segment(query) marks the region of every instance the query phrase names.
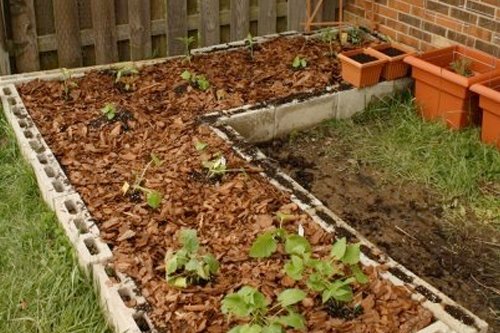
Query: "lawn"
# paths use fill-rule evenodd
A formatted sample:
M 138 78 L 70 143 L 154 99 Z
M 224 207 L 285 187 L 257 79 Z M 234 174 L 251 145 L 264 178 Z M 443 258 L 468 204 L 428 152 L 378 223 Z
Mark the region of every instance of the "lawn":
M 15 144 L 15 140 L 2 114 L 0 118 L 0 300 L 0 332 L 33 333 L 44 333 L 109 332 L 91 285 L 77 267 L 74 253 L 54 215 L 42 200 L 32 171 L 22 158 Z

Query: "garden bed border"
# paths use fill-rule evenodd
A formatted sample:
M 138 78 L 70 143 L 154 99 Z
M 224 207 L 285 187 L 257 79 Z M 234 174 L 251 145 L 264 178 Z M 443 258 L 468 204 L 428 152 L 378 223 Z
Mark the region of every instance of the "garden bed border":
M 251 105 L 205 115 L 200 118 L 242 158 L 262 168 L 261 174 L 273 185 L 291 194 L 291 199 L 318 224 L 325 230 L 362 242 L 361 262 L 365 265 L 385 266 L 390 269 L 381 275 L 396 285 L 406 286 L 415 300 L 422 301 L 422 305 L 433 313 L 436 321 L 418 333 L 487 333 L 488 324 L 459 305 L 389 257 L 326 207 L 315 197 L 277 167 L 257 148 L 249 143 L 265 141 L 284 135 L 292 130 L 313 126 L 323 120 L 331 118 L 345 118 L 363 109 L 372 98 L 387 94 L 396 88 L 403 88 L 409 81 L 381 82 L 373 87 L 345 90 L 341 87 L 328 87 L 323 95 L 299 97 L 290 102 Z M 112 251 L 99 235 L 99 231 L 79 194 L 72 187 L 67 177 L 28 113 L 14 85 L 36 79 L 51 80 L 62 78 L 60 69 L 0 77 L 0 97 L 5 115 L 16 137 L 17 143 L 23 156 L 33 168 L 43 199 L 56 214 L 59 221 L 77 254 L 79 264 L 87 276 L 92 279 L 109 323 L 120 333 L 132 333 L 155 332 L 152 324 L 147 315 L 148 304 L 131 278 L 112 270 L 109 264 L 112 259 Z M 219 52 L 244 46 L 244 40 L 193 50 L 193 53 Z M 301 109 L 314 110 L 320 113 L 316 117 L 304 119 L 302 113 L 294 119 L 289 117 L 284 124 L 280 115 Z M 252 133 L 245 129 L 244 123 L 253 122 L 252 128 L 255 133 L 257 121 L 263 123 L 267 118 L 271 123 L 256 136 L 248 140 L 243 136 Z M 70 71 L 76 76 L 83 76 L 86 72 L 119 67 L 120 63 L 75 69 Z M 134 62 L 140 67 L 166 62 L 170 58 Z M 258 43 L 283 35 L 294 36 L 296 31 L 283 34 L 275 34 L 255 38 Z M 128 307 L 126 300 L 133 300 L 134 307 Z M 357 101 L 355 105 L 343 102 Z

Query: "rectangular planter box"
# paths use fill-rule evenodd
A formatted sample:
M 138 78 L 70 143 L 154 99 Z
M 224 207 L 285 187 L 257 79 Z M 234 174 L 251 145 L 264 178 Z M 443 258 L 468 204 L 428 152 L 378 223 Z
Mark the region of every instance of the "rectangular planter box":
M 471 93 L 469 89 L 471 85 L 492 77 L 494 75 L 500 73 L 500 60 L 494 57 L 473 49 L 460 46 L 451 46 L 446 48 L 425 53 L 420 56 L 407 56 L 404 61 L 412 66 L 412 75 L 415 80 L 415 98 L 422 108 L 422 115 L 424 119 L 429 120 L 442 119 L 450 128 L 457 129 L 479 123 L 478 99 L 477 95 Z M 456 73 L 449 68 L 451 62 L 461 58 L 465 58 L 471 60 L 471 69 L 474 75 L 469 78 Z
M 472 91 L 480 95 L 479 105 L 482 109 L 482 124 L 481 139 L 483 142 L 495 145 L 500 151 L 500 76 L 495 77 L 495 78 L 476 84 L 471 87 Z
M 380 44 L 382 45 L 374 46 L 369 48 L 372 52 L 382 58 L 387 60 L 387 62 L 383 68 L 382 73 L 382 77 L 387 80 L 393 80 L 407 76 L 410 68 L 410 66 L 404 62 L 404 58 L 415 53 L 407 47 L 403 45 L 395 44 Z M 387 55 L 382 51 L 392 48 L 402 52 L 402 54 L 394 56 Z
M 341 61 L 342 67 L 342 79 L 359 88 L 373 85 L 379 82 L 379 81 L 383 66 L 387 61 L 368 49 L 357 49 L 351 51 L 343 52 L 338 55 L 338 59 Z M 356 61 L 351 57 L 362 54 L 365 54 L 379 59 L 366 63 L 361 63 Z

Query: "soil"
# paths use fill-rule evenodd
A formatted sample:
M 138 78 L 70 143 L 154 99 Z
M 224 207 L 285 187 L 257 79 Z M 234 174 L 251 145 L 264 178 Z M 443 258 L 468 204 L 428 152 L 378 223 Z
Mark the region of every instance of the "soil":
M 283 170 L 309 190 L 328 207 L 393 258 L 490 324 L 490 332 L 500 332 L 500 323 L 497 315 L 500 310 L 500 273 L 499 268 L 500 250 L 488 244 L 499 244 L 499 233 L 474 222 L 456 227 L 444 220 L 442 205 L 437 194 L 424 185 L 413 182 L 403 182 L 364 161 L 352 159 L 352 148 L 338 140 L 333 133 L 323 132 L 324 136 L 313 135 L 318 131 L 314 129 L 300 135 L 294 134 L 293 139 L 278 140 L 261 146 L 264 152 L 278 163 Z M 426 290 L 418 290 L 432 301 L 439 302 L 439 298 Z M 403 280 L 407 277 L 397 272 L 391 272 Z M 449 309 L 452 314 L 457 309 Z
M 377 58 L 364 53 L 360 53 L 349 57 L 352 59 L 361 64 L 372 62 L 378 60 Z
M 132 277 L 151 307 L 146 310 L 159 332 L 225 332 L 236 323 L 235 319 L 228 319 L 220 312 L 220 302 L 225 295 L 245 285 L 257 287 L 270 299 L 275 299 L 278 292 L 286 288 L 301 285 L 284 277 L 282 269 L 285 258 L 282 248 L 269 259 L 257 261 L 247 256 L 250 246 L 257 234 L 277 226 L 274 215 L 277 211 L 293 214 L 295 220 L 287 223 L 286 228 L 294 232 L 301 224 L 316 256 L 325 254 L 334 238 L 318 226 L 290 200 L 290 194 L 279 190 L 257 173 L 205 125 L 200 125 L 199 116 L 211 112 L 312 91 L 320 91 L 340 81 L 339 63 L 327 56 L 328 45 L 299 38 L 288 39 L 278 38 L 261 46 L 255 53 L 254 60 L 249 63 L 247 50 L 237 50 L 227 53 L 193 56 L 191 63 L 177 59 L 142 69 L 135 81 L 136 89 L 126 92 L 115 86 L 113 77 L 105 72 L 93 72 L 79 79 L 71 101 L 64 101 L 61 82 L 32 81 L 19 87 L 24 102 L 44 138 L 65 170 L 72 184 L 81 195 L 101 231 L 100 235 L 111 247 L 114 255 L 113 268 Z M 370 282 L 365 285 L 355 285 L 353 306 L 360 303 L 364 311 L 350 320 L 330 317 L 316 297 L 299 305 L 298 309 L 306 318 L 308 331 L 337 332 L 413 332 L 428 325 L 433 319 L 431 313 L 411 299 L 407 291 L 380 278 L 378 270 L 366 266 Z M 165 280 L 164 258 L 168 249 L 176 250 L 176 235 L 181 228 L 196 228 L 202 246 L 217 257 L 221 264 L 220 272 L 213 281 L 181 290 L 168 285 Z M 160 209 L 150 209 L 142 196 L 124 196 L 121 189 L 124 182 L 132 183 L 150 161 L 152 153 L 163 163 L 148 168 L 144 176 L 143 186 L 162 193 Z M 229 169 L 245 168 L 248 172 L 228 172 L 215 182 L 205 182 L 202 162 L 213 158 L 223 153 Z M 212 87 L 204 92 L 188 86 L 185 91 L 174 89 L 183 83 L 180 74 L 187 69 L 194 73 L 206 75 Z M 107 103 L 114 103 L 132 116 L 114 122 L 103 122 L 96 126 L 91 124 L 101 116 L 100 109 Z M 290 62 L 299 53 L 308 59 L 309 66 L 301 71 L 290 70 Z M 202 152 L 196 150 L 194 144 L 199 141 L 208 143 Z
M 387 48 L 386 48 L 378 50 L 380 52 L 390 57 L 394 57 L 405 54 L 405 52 L 393 47 L 389 47 Z

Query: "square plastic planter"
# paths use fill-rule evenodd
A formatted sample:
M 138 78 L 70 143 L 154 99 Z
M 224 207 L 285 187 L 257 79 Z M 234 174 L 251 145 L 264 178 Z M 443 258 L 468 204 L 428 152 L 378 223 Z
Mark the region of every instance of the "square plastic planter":
M 496 146 L 500 151 L 500 76 L 497 76 L 496 78 L 482 82 L 478 84 L 474 84 L 471 88 L 472 91 L 480 95 L 479 106 L 483 109 L 482 120 L 482 125 L 481 138 L 483 142 L 496 145 Z
M 367 49 L 357 49 L 352 51 L 343 52 L 338 55 L 338 59 L 341 61 L 342 67 L 342 79 L 359 88 L 373 85 L 379 82 L 381 73 L 384 65 L 388 60 L 383 59 L 372 51 Z
M 410 66 L 403 61 L 406 56 L 414 54 L 415 52 L 407 47 L 397 44 L 390 44 L 388 43 L 370 47 L 369 50 L 383 59 L 387 59 L 387 62 L 383 68 L 382 73 L 382 77 L 387 80 L 393 80 L 407 76 L 409 72 Z
M 471 85 L 493 77 L 500 72 L 500 60 L 483 52 L 461 46 L 449 47 L 425 53 L 420 56 L 408 56 L 403 60 L 412 66 L 412 75 L 415 80 L 415 96 L 422 109 L 422 115 L 424 119 L 429 120 L 442 119 L 450 128 L 459 129 L 479 122 L 480 118 L 478 96 L 471 93 L 469 89 Z M 465 77 L 454 72 L 450 67 L 451 62 L 465 58 L 471 62 L 470 67 L 473 74 L 471 77 Z

